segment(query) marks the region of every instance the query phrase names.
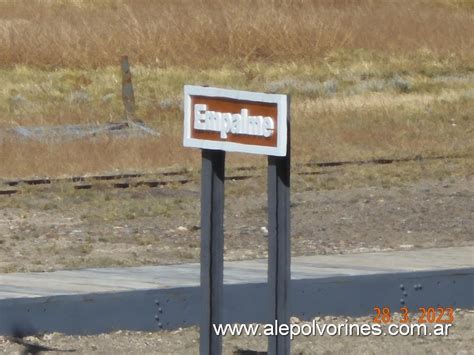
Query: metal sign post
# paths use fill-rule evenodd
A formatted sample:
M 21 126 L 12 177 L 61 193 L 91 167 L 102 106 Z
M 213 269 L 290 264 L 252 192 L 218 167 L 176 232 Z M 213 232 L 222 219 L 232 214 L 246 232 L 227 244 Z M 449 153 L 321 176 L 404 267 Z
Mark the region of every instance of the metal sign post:
M 214 332 L 212 324 L 222 324 L 223 282 L 223 262 L 224 236 L 223 232 L 225 155 L 225 151 L 202 150 L 201 213 L 201 271 L 200 278 L 201 282 L 202 314 L 200 329 L 200 354 L 222 354 L 222 341 Z
M 201 235 L 201 293 L 202 313 L 200 327 L 200 355 L 217 355 L 222 353 L 222 339 L 214 331 L 214 327 L 223 323 L 223 264 L 224 238 L 223 231 L 225 152 L 229 151 L 268 155 L 268 231 L 269 247 L 268 252 L 269 320 L 273 320 L 276 334 L 268 339 L 269 354 L 282 355 L 290 355 L 290 337 L 277 334 L 279 325 L 289 323 L 289 309 L 290 259 L 291 255 L 290 240 L 290 155 L 289 132 L 289 100 L 286 95 L 268 94 L 205 87 L 185 86 L 185 99 L 184 146 L 202 148 Z
M 290 226 L 290 145 L 288 141 L 286 157 L 276 157 L 270 156 L 268 159 L 268 277 L 270 308 L 272 313 L 271 316 L 275 322 L 275 326 L 289 323 L 289 291 L 291 275 L 290 267 L 291 259 Z M 286 336 L 277 335 L 268 337 L 268 353 L 282 355 L 290 354 L 290 338 Z

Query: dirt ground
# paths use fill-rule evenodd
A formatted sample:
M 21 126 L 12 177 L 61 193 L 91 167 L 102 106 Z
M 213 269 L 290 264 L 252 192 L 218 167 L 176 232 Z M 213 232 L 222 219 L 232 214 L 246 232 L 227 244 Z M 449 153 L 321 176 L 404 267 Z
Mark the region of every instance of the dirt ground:
M 20 193 L 0 199 L 0 272 L 39 271 L 82 267 L 144 265 L 199 261 L 199 178 L 196 173 L 192 183 L 155 188 L 114 189 L 100 184 L 89 190 L 74 190 L 70 184 L 53 184 L 43 187 L 21 187 Z M 472 159 L 431 162 L 418 161 L 398 164 L 306 169 L 295 168 L 292 183 L 292 255 L 352 253 L 373 251 L 469 245 L 474 244 L 474 165 Z M 64 352 L 114 354 L 142 353 L 165 354 L 190 354 L 198 352 L 199 335 L 196 327 L 164 332 L 135 332 L 123 331 L 92 336 L 69 336 L 55 333 L 23 338 L 0 337 L 0 352 L 13 353 Z M 296 354 L 377 353 L 414 353 L 471 354 L 474 347 L 474 314 L 472 310 L 457 310 L 453 328 L 447 337 L 355 336 L 338 336 L 297 337 L 292 343 L 292 352 Z M 225 258 L 230 260 L 266 257 L 266 188 L 265 171 L 256 169 L 257 177 L 240 181 L 226 180 Z M 224 354 L 253 354 L 244 350 L 265 351 L 267 342 L 264 337 L 226 336 L 224 340 Z M 371 317 L 349 318 L 329 316 L 317 319 L 318 323 L 356 323 L 371 322 Z
M 69 352 L 80 354 L 197 354 L 199 346 L 199 333 L 196 327 L 175 330 L 174 331 L 148 332 L 139 332 L 119 331 L 114 333 L 91 336 L 68 336 L 57 333 L 34 336 L 19 339 L 0 337 L 0 351 L 7 353 L 23 353 L 44 351 L 50 354 Z M 418 354 L 422 353 L 437 354 L 451 354 L 464 355 L 471 354 L 474 347 L 474 312 L 467 310 L 456 310 L 454 323 L 447 336 L 326 336 L 296 336 L 292 342 L 292 354 L 338 354 L 342 353 L 355 354 Z M 223 342 L 224 354 L 263 354 L 268 344 L 265 336 L 225 336 Z M 363 317 L 355 318 L 326 316 L 315 320 L 317 324 L 352 324 L 371 323 L 373 317 Z
M 166 264 L 199 261 L 199 213 L 200 209 L 199 178 L 197 173 L 192 183 L 155 188 L 114 189 L 100 185 L 89 190 L 75 190 L 69 184 L 55 184 L 45 187 L 24 187 L 21 193 L 0 198 L 0 272 L 46 271 L 69 268 Z M 474 244 L 474 168 L 472 159 L 462 162 L 462 170 L 457 161 L 443 161 L 435 163 L 417 162 L 377 166 L 317 169 L 301 174 L 294 173 L 292 184 L 292 255 L 352 253 L 389 250 L 470 245 Z M 266 257 L 267 248 L 266 229 L 266 185 L 265 172 L 262 168 L 258 177 L 242 181 L 226 181 L 225 242 L 225 258 L 229 260 L 248 259 Z

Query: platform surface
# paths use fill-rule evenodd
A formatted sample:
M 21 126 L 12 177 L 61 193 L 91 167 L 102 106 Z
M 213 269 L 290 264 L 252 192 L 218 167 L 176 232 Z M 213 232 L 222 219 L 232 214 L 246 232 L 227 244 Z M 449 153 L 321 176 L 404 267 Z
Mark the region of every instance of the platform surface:
M 199 286 L 199 263 L 187 264 L 134 267 L 85 269 L 35 273 L 12 273 L 0 275 L 0 299 L 28 298 L 93 293 L 112 292 L 193 286 Z M 340 276 L 349 276 L 383 274 L 406 272 L 448 270 L 474 267 L 474 246 L 466 247 L 441 248 L 338 255 L 324 255 L 293 257 L 292 262 L 292 279 L 321 278 Z M 225 263 L 225 284 L 258 283 L 266 282 L 267 259 L 233 261 Z

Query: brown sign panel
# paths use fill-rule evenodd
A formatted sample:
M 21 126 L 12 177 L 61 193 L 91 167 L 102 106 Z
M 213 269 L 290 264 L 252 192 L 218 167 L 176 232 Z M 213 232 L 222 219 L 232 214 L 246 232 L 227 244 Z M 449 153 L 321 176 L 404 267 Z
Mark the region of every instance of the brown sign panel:
M 269 94 L 195 86 L 185 86 L 185 95 L 184 146 L 201 148 L 280 156 L 286 156 L 287 130 L 287 99 L 286 95 Z

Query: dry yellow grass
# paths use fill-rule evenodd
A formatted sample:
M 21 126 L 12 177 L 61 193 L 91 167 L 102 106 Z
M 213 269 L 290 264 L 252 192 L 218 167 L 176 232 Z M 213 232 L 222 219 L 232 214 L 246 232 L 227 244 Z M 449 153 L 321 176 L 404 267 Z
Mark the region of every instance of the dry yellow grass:
M 178 164 L 182 166 L 190 165 L 198 157 L 188 151 L 186 156 L 180 147 L 177 152 L 173 150 L 177 142 L 168 137 L 162 137 L 158 140 L 152 138 L 146 139 L 128 139 L 124 140 L 102 139 L 82 140 L 59 143 L 6 140 L 0 141 L 0 151 L 3 156 L 0 171 L 0 176 L 5 177 L 48 176 L 68 176 L 80 174 L 111 172 L 144 171 L 152 171 L 161 166 L 170 166 Z
M 182 88 L 184 84 L 204 84 L 260 91 L 272 91 L 292 94 L 292 126 L 294 161 L 368 159 L 376 157 L 459 154 L 474 154 L 474 35 L 474 2 L 470 0 L 407 0 L 387 1 L 365 0 L 274 0 L 270 1 L 176 0 L 0 0 L 0 128 L 16 126 L 115 121 L 121 118 L 119 59 L 122 54 L 128 54 L 132 64 L 139 117 L 162 133 L 161 138 L 119 140 L 99 139 L 64 143 L 0 140 L 0 177 L 82 174 L 115 171 L 152 171 L 163 166 L 178 165 L 199 166 L 198 152 L 182 148 Z M 244 155 L 232 156 L 231 162 L 254 164 L 264 160 Z M 79 94 L 87 98 L 84 102 L 75 102 L 74 95 Z
M 374 106 L 332 105 L 333 98 L 315 100 L 307 99 L 295 99 L 293 107 L 292 129 L 293 141 L 293 160 L 296 165 L 310 161 L 324 161 L 362 159 L 370 159 L 376 157 L 403 157 L 453 155 L 463 155 L 474 156 L 474 121 L 474 100 L 459 98 L 451 102 L 442 100 L 426 100 L 426 104 L 419 104 L 415 109 L 402 107 L 407 98 L 400 96 L 398 101 L 391 97 L 389 103 L 384 104 L 380 94 L 371 94 L 358 100 L 378 103 Z M 180 166 L 199 168 L 199 151 L 182 147 L 180 114 L 175 125 L 177 129 L 158 138 L 122 139 L 104 138 L 61 143 L 3 140 L 0 144 L 0 154 L 2 161 L 0 168 L 0 176 L 7 177 L 38 176 L 57 176 L 109 172 L 156 171 L 159 167 Z M 265 159 L 250 155 L 230 154 L 230 165 L 264 165 Z
M 236 1 L 214 0 L 97 0 L 2 0 L 0 4 L 0 62 L 3 66 L 24 64 L 46 68 L 67 67 L 89 68 L 115 64 L 120 55 L 127 53 L 138 63 L 150 65 L 184 65 L 210 67 L 224 63 L 240 64 L 254 60 L 279 61 L 313 61 L 340 49 L 365 49 L 399 55 L 404 54 L 415 58 L 420 49 L 429 51 L 435 56 L 456 55 L 462 62 L 472 60 L 474 24 L 472 6 L 461 6 L 471 1 L 415 1 L 405 0 L 387 1 L 365 0 L 283 0 L 261 1 L 242 0 Z

